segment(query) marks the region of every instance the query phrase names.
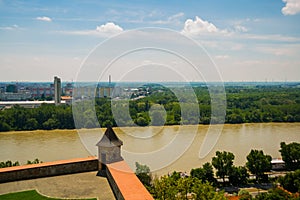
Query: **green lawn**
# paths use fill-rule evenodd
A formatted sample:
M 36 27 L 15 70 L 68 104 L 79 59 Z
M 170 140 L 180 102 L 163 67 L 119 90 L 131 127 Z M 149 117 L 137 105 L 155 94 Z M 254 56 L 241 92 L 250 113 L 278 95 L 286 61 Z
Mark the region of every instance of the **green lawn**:
M 30 191 L 26 191 L 20 192 L 12 193 L 1 195 L 0 196 L 0 200 L 60 200 L 57 198 L 51 198 L 40 195 L 36 190 L 28 190 Z M 96 198 L 92 198 L 94 199 L 85 199 L 88 200 L 96 200 Z

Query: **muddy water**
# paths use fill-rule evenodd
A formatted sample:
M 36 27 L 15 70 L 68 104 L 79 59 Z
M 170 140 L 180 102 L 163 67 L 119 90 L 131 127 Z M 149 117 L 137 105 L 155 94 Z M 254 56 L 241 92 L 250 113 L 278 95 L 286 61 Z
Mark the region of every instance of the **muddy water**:
M 177 126 L 144 128 L 129 128 L 115 129 L 115 131 L 123 142 L 122 153 L 125 159 L 134 170 L 134 162 L 136 161 L 149 165 L 151 169 L 154 169 L 158 175 L 166 174 L 175 170 L 189 172 L 191 168 L 199 167 L 206 162 L 210 162 L 216 151 L 229 151 L 235 154 L 235 165 L 244 165 L 247 155 L 251 149 L 262 149 L 265 153 L 270 155 L 275 158 L 280 157 L 280 142 L 300 142 L 300 123 L 259 123 L 255 124 L 224 125 L 215 145 L 210 144 L 211 148 L 206 153 L 204 157 L 199 154 L 200 148 L 205 144 L 204 140 L 206 136 L 214 137 L 217 135 L 208 135 L 209 126 L 202 125 L 181 127 Z M 25 164 L 27 160 L 31 160 L 38 158 L 43 161 L 49 161 L 80 157 L 85 157 L 91 155 L 97 155 L 97 150 L 95 145 L 103 133 L 103 130 L 86 130 L 80 131 L 80 138 L 75 130 L 34 131 L 0 133 L 0 161 L 10 160 L 15 161 L 17 160 Z M 84 141 L 84 146 L 81 141 Z

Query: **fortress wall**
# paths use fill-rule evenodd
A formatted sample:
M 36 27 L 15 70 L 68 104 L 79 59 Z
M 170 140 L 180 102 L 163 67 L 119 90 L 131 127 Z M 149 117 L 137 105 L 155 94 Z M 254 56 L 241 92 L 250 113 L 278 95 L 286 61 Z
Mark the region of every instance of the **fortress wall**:
M 90 157 L 86 158 L 80 158 L 50 162 L 46 162 L 44 163 L 27 165 L 11 167 L 3 168 L 0 169 L 0 183 L 14 181 L 29 179 L 61 175 L 77 173 L 84 172 L 93 171 L 97 171 L 99 167 L 98 160 L 96 157 Z

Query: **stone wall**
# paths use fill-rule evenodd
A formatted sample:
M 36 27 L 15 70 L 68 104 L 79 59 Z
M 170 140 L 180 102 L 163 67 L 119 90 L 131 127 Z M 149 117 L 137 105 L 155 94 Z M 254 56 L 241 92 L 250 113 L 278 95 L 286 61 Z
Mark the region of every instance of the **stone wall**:
M 98 160 L 96 157 L 90 157 L 86 158 L 74 159 L 51 162 L 44 162 L 46 163 L 28 165 L 11 167 L 5 168 L 0 169 L 0 183 L 27 179 L 31 179 L 45 177 L 61 175 L 76 173 L 92 171 L 97 171 L 99 167 Z
M 106 168 L 106 176 L 112 190 L 114 194 L 116 199 L 119 200 L 125 200 L 118 186 L 115 181 L 113 176 L 112 175 L 109 170 L 109 168 Z

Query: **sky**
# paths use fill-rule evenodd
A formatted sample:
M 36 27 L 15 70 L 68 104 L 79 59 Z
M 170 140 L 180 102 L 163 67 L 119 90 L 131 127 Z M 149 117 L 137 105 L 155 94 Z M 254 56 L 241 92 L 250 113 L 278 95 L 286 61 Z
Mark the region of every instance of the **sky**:
M 192 57 L 198 57 L 193 48 L 188 49 L 183 37 L 187 37 L 202 47 L 212 61 L 220 76 L 221 81 L 300 81 L 300 0 L 198 0 L 184 1 L 180 0 L 128 1 L 113 0 L 107 1 L 89 0 L 85 1 L 73 0 L 55 0 L 47 1 L 29 0 L 25 1 L 13 0 L 0 0 L 0 81 L 52 81 L 54 76 L 59 76 L 64 81 L 77 80 L 86 61 L 93 50 L 100 44 L 111 40 L 112 36 L 117 37 L 130 31 L 147 27 L 152 27 L 175 31 L 178 35 L 165 47 L 163 41 L 156 40 L 157 35 L 151 36 L 154 41 L 153 46 L 157 45 L 166 48 L 183 49 Z M 166 69 L 173 70 L 174 58 L 168 55 L 164 56 L 156 50 L 154 54 L 159 54 L 161 58 L 153 56 L 146 51 L 130 54 L 124 62 L 120 62 L 109 72 L 114 80 L 123 80 L 122 77 L 134 77 L 129 73 L 143 74 L 139 78 L 145 77 L 151 80 L 150 76 L 163 78 L 162 74 L 169 74 Z M 129 50 L 133 46 L 126 44 L 124 38 L 106 48 L 109 53 L 114 54 L 115 49 Z M 186 72 L 188 67 L 178 61 L 176 71 L 177 75 L 168 79 L 176 81 L 178 74 Z M 159 59 L 171 59 L 167 62 L 163 61 L 155 66 L 148 57 L 153 58 L 156 64 Z M 202 78 L 208 81 L 217 80 L 204 74 Z M 131 69 L 123 66 L 125 65 L 143 66 Z M 104 54 L 98 53 L 100 63 L 104 59 Z M 187 78 L 192 81 L 202 80 L 200 77 Z M 158 66 L 167 66 L 161 72 Z M 135 43 L 131 36 L 127 42 Z M 113 75 L 121 71 L 126 75 Z M 164 35 L 169 31 L 162 31 Z M 149 68 L 153 69 L 150 73 Z M 142 39 L 140 35 L 138 39 Z

